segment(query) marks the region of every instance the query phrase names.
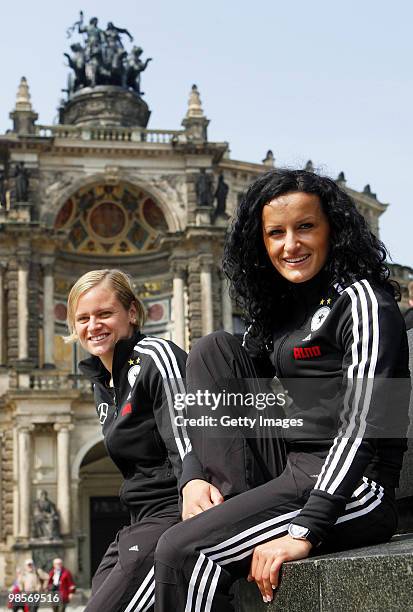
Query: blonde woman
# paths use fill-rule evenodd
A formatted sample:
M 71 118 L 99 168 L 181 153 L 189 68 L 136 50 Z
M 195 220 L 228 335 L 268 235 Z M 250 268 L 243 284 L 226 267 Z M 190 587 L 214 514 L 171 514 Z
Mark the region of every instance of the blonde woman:
M 175 427 L 173 416 L 173 398 L 175 393 L 183 391 L 186 353 L 170 341 L 147 336 L 140 332 L 145 317 L 143 305 L 134 292 L 130 278 L 120 270 L 92 270 L 83 275 L 71 289 L 68 299 L 68 326 L 70 331 L 69 342 L 77 341 L 92 356 L 79 364 L 81 372 L 92 380 L 97 413 L 101 425 L 107 452 L 124 477 L 120 498 L 130 511 L 131 525 L 120 530 L 104 556 L 92 581 L 92 595 L 86 608 L 87 612 L 140 612 L 152 610 L 154 600 L 153 553 L 160 535 L 179 520 L 177 482 L 181 473 L 181 462 L 187 447 L 183 429 Z

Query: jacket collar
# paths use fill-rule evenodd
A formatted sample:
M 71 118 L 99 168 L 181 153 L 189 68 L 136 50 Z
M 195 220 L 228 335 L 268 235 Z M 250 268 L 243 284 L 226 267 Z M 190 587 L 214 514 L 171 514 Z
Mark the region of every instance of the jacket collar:
M 329 277 L 325 269 L 322 269 L 311 279 L 302 283 L 295 283 L 297 284 L 290 283 L 290 290 L 294 299 L 303 300 L 308 303 L 316 302 L 322 298 L 324 294 L 331 284 Z
M 131 353 L 135 344 L 146 336 L 139 331 L 138 331 L 129 338 L 120 339 L 115 345 L 112 368 L 112 373 L 117 373 L 124 364 L 125 360 Z M 104 384 L 108 383 L 110 379 L 110 374 L 98 356 L 92 356 L 78 363 L 81 372 L 92 381 L 100 382 Z

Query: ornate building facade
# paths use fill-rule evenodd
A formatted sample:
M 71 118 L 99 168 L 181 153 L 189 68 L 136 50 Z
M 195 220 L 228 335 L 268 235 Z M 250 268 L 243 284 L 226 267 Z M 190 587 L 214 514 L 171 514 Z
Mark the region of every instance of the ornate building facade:
M 59 125 L 40 126 L 31 104 L 27 81 L 21 79 L 15 107 L 11 114 L 14 128 L 0 137 L 0 468 L 0 587 L 12 582 L 15 566 L 31 555 L 42 565 L 58 554 L 75 575 L 79 585 L 87 586 L 108 532 L 120 522 L 122 512 L 115 501 L 121 479 L 105 453 L 89 384 L 77 374 L 78 348 L 64 343 L 67 291 L 82 273 L 95 268 L 120 267 L 131 275 L 148 309 L 147 333 L 169 337 L 186 350 L 201 336 L 216 329 L 240 332 L 240 319 L 232 304 L 221 268 L 222 248 L 227 225 L 241 195 L 252 180 L 275 164 L 270 151 L 261 165 L 230 159 L 228 143 L 208 141 L 208 125 L 196 86 L 192 87 L 181 130 L 150 129 L 145 126 L 149 116 L 139 92 L 119 86 L 97 85 L 75 91 L 61 109 Z M 59 534 L 39 534 L 33 519 L 36 501 L 45 489 L 60 518 Z M 387 208 L 367 188 L 361 194 L 346 187 L 343 173 L 337 179 L 349 192 L 377 234 L 379 217 Z

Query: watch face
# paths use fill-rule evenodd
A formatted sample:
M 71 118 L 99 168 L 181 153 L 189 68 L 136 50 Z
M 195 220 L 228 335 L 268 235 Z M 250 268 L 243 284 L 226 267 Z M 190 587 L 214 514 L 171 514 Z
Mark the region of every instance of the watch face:
M 306 539 L 309 533 L 309 529 L 299 525 L 294 524 L 290 524 L 288 530 L 289 535 L 294 538 L 301 539 Z

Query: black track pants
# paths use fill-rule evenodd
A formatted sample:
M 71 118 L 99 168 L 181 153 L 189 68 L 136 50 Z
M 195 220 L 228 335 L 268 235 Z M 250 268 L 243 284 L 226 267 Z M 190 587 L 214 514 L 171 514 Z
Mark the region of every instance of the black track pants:
M 212 480 L 219 489 L 222 484 L 229 485 L 235 478 L 238 491 L 231 491 L 232 497 L 223 503 L 171 528 L 160 538 L 155 554 L 155 612 L 229 612 L 233 610 L 229 590 L 235 580 L 248 574 L 254 548 L 258 545 L 286 534 L 290 522 L 300 511 L 306 502 L 324 462 L 327 451 L 315 453 L 290 452 L 283 473 L 277 473 L 279 462 L 274 454 L 277 448 L 282 452 L 282 445 L 269 439 L 258 440 L 250 457 L 252 465 L 251 474 L 255 471 L 254 464 L 268 461 L 274 474 L 268 481 L 255 487 L 248 479 L 239 475 L 244 462 L 229 459 L 228 449 L 232 442 L 224 438 L 212 440 L 210 436 L 193 438 L 193 445 L 204 468 L 208 467 Z M 331 530 L 327 539 L 316 553 L 378 543 L 388 540 L 396 528 L 397 518 L 392 497 L 379 485 L 364 477 L 358 484 L 342 515 Z M 210 384 L 213 389 L 218 378 L 237 370 L 244 376 L 245 366 L 251 371 L 252 363 L 237 341 L 227 334 L 217 333 L 199 341 L 189 358 L 188 379 L 189 388 L 195 383 L 190 370 L 195 366 L 198 385 Z M 241 445 L 239 457 L 250 452 L 249 446 Z
M 215 429 L 199 427 L 188 427 L 187 431 L 191 439 L 192 447 L 202 466 L 206 479 L 217 487 L 225 498 L 232 496 L 261 484 L 281 474 L 285 466 L 286 454 L 284 442 L 269 431 L 265 432 L 263 427 L 258 432 L 242 427 L 220 428 L 217 435 Z M 268 379 L 257 378 L 260 374 L 251 358 L 238 339 L 227 333 L 220 330 L 200 339 L 189 354 L 187 362 L 187 394 L 194 393 L 200 390 L 218 394 L 224 390 L 246 396 L 271 391 L 268 385 Z M 215 411 L 205 407 L 202 413 L 219 418 L 224 414 L 230 417 L 241 417 L 247 415 L 258 417 L 259 411 L 254 408 L 246 408 L 237 401 L 230 405 L 220 405 Z M 188 410 L 188 416 L 199 416 L 199 406 Z M 274 407 L 274 416 L 282 416 L 281 408 Z
M 147 517 L 119 531 L 114 542 L 111 543 L 100 564 L 92 581 L 92 595 L 85 609 L 86 612 L 145 612 L 153 610 L 154 598 L 154 551 L 160 536 L 169 528 L 181 519 L 175 511 L 168 514 Z
M 229 612 L 233 610 L 229 590 L 235 579 L 247 576 L 255 546 L 286 534 L 289 522 L 296 516 L 305 503 L 326 457 L 305 453 L 290 453 L 286 468 L 281 476 L 255 489 L 244 492 L 205 512 L 173 527 L 160 538 L 155 555 L 156 601 L 155 612 Z M 397 524 L 397 518 L 392 499 L 375 483 L 365 477 L 356 489 L 343 514 L 332 529 L 322 548 L 316 549 L 316 553 L 374 544 L 388 540 L 394 532 Z

